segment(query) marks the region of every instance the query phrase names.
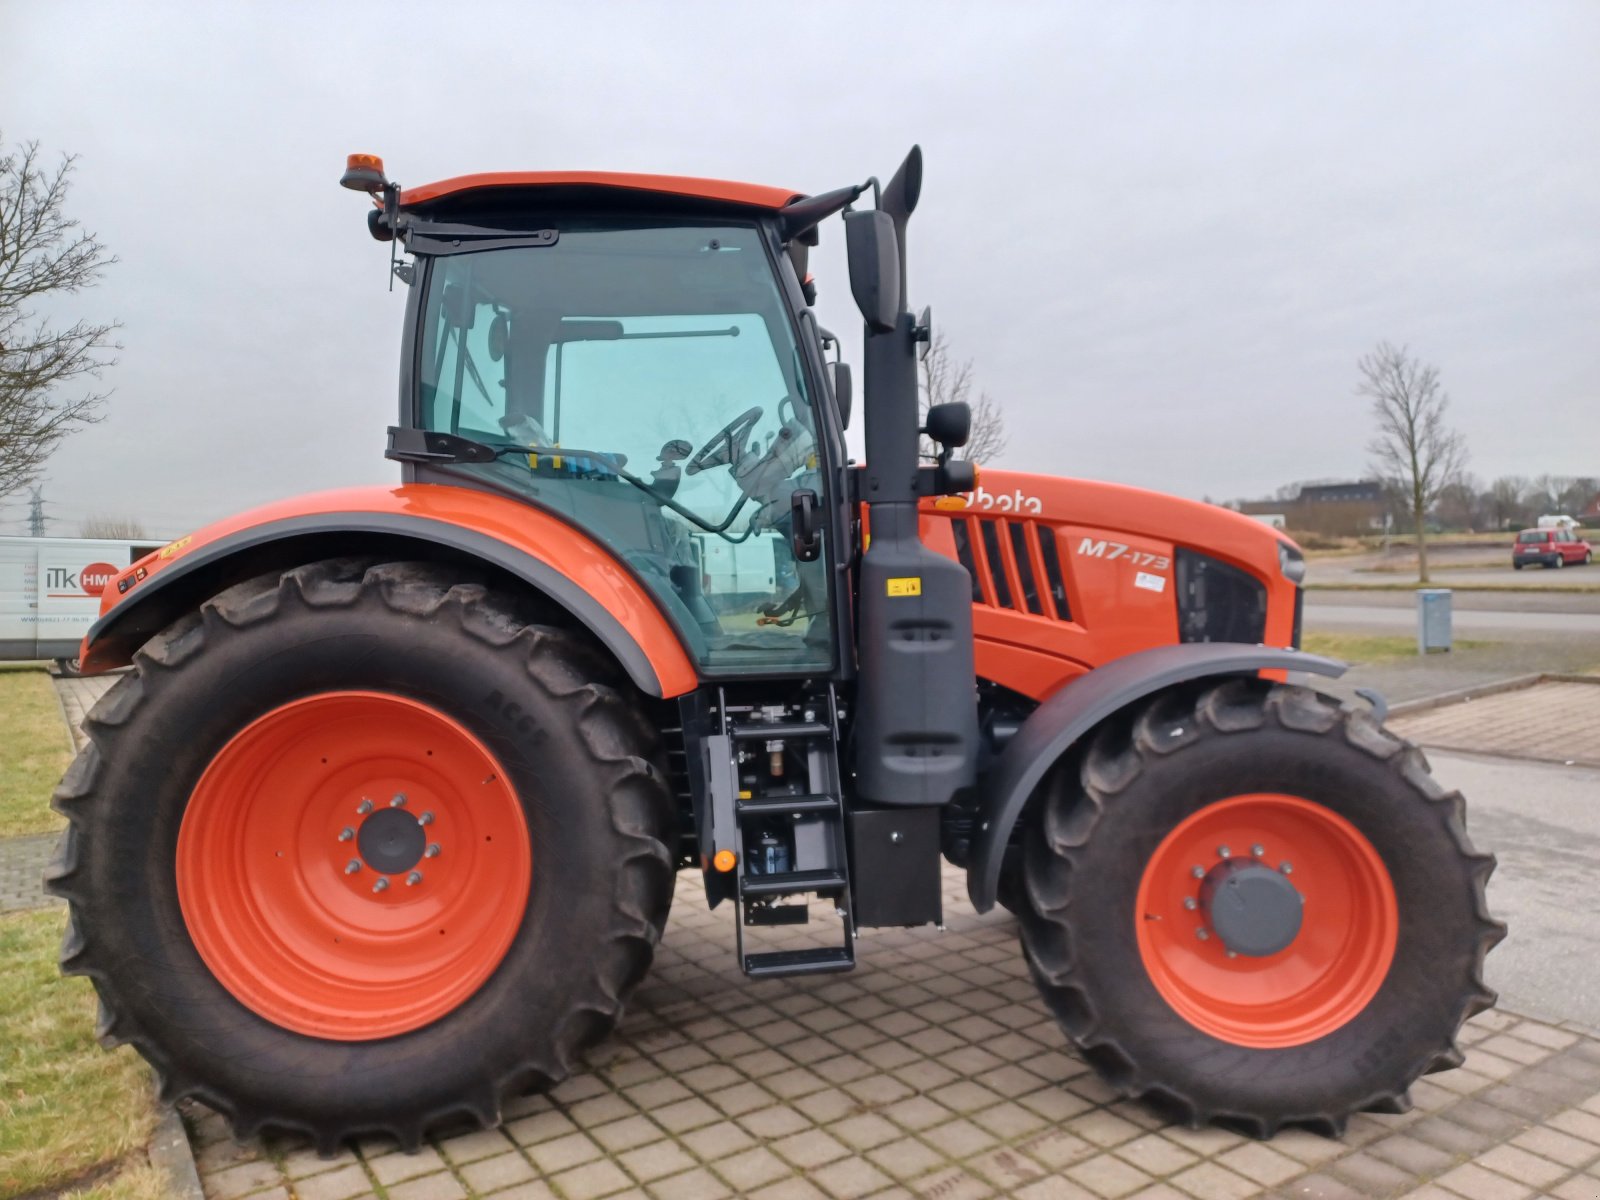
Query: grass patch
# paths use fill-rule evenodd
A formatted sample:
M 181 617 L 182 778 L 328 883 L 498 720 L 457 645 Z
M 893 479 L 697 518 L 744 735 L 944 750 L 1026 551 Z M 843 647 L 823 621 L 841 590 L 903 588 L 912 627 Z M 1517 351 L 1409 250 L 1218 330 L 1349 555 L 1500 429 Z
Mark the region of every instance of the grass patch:
M 105 1200 L 141 1200 L 162 1194 L 142 1154 L 156 1120 L 148 1068 L 129 1046 L 107 1053 L 93 1038 L 98 1002 L 87 979 L 60 977 L 56 956 L 65 918 L 60 908 L 0 916 L 0 1197 L 62 1189 L 79 1179 L 88 1185 L 78 1195 Z M 91 1178 L 95 1170 L 131 1160 L 101 1178 Z
M 1600 583 L 1562 583 L 1542 584 L 1502 583 L 1473 583 L 1454 586 L 1450 590 L 1464 593 L 1493 592 L 1513 593 L 1600 594 Z M 1425 584 L 1414 581 L 1402 582 L 1337 582 L 1323 583 L 1309 582 L 1303 586 L 1307 591 L 1372 591 L 1405 592 L 1451 585 L 1447 579 L 1431 581 Z
M 52 682 L 45 670 L 32 666 L 0 672 L 0 791 L 0 837 L 49 832 L 61 828 L 65 821 L 49 808 L 49 796 L 72 758 Z
M 1381 665 L 1418 658 L 1415 637 L 1391 635 L 1373 635 L 1319 632 L 1306 632 L 1302 640 L 1302 649 L 1311 653 L 1364 665 Z M 1494 644 L 1488 641 L 1457 639 L 1452 643 L 1455 651 L 1482 649 Z

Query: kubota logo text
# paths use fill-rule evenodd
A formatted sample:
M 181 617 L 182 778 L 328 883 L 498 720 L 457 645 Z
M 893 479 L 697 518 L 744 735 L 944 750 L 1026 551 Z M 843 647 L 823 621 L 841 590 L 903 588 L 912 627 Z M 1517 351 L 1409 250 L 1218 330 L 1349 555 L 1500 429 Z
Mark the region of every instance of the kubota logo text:
M 993 494 L 980 486 L 976 491 L 967 494 L 969 506 L 981 509 L 1032 515 L 1042 515 L 1042 502 L 1038 497 L 1025 494 L 1019 489 L 1009 494 Z

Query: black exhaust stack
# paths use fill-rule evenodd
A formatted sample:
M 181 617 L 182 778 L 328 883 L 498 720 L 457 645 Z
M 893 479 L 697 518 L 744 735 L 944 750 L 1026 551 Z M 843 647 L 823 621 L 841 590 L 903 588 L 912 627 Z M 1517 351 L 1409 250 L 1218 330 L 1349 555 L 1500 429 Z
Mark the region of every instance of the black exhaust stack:
M 869 505 L 870 541 L 860 568 L 858 638 L 860 676 L 853 743 L 857 793 L 871 803 L 899 806 L 941 806 L 975 782 L 978 737 L 970 582 L 964 567 L 928 549 L 918 537 L 920 427 L 917 382 L 918 331 L 906 304 L 906 226 L 920 194 L 922 167 L 920 147 L 914 147 L 878 199 L 877 209 L 845 213 L 852 291 L 865 320 L 864 389 L 866 461 L 861 479 L 863 500 Z

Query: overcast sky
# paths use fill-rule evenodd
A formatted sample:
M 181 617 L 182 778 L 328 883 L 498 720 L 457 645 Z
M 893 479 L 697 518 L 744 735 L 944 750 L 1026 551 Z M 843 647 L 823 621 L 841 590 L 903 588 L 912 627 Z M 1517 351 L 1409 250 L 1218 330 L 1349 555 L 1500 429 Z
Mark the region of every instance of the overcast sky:
M 1296 479 L 1361 475 L 1369 424 L 1354 362 L 1380 338 L 1406 344 L 1440 368 L 1478 475 L 1600 472 L 1600 3 L 1456 3 L 717 4 L 101 4 L 0 0 L 0 136 L 81 155 L 70 207 L 121 259 L 81 310 L 124 323 L 107 420 L 68 442 L 47 467 L 51 532 L 71 535 L 90 512 L 133 516 L 161 535 L 295 491 L 397 477 L 380 455 L 395 410 L 402 295 L 386 291 L 387 249 L 366 237 L 363 199 L 336 187 L 345 153 L 371 150 L 407 185 L 476 170 L 591 168 L 708 175 L 823 190 L 892 170 L 913 140 L 926 151 L 924 199 L 911 228 L 911 289 L 1005 409 L 1011 447 L 997 466 L 1100 477 L 1216 499 L 1261 494 Z M 823 324 L 855 334 L 837 222 L 815 258 Z M 24 505 L 0 500 L 0 532 L 18 532 Z

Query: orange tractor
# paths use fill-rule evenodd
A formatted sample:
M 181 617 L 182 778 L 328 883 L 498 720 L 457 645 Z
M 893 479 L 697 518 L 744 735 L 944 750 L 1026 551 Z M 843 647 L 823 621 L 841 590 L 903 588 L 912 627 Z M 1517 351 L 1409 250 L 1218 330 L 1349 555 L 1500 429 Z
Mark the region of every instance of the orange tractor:
M 1399 1109 L 1418 1075 L 1458 1063 L 1457 1027 L 1488 1003 L 1482 959 L 1502 933 L 1483 900 L 1492 859 L 1469 846 L 1460 797 L 1435 785 L 1419 750 L 1290 675 L 1337 676 L 1342 665 L 1298 652 L 1303 557 L 1276 531 L 1225 510 L 1120 486 L 978 470 L 953 455 L 970 431 L 964 404 L 918 409 L 917 365 L 931 328 L 905 306 L 905 237 L 922 178 L 915 149 L 893 177 L 820 194 L 689 178 L 593 173 L 487 173 L 401 190 L 371 156 L 353 156 L 342 183 L 374 197 L 368 224 L 408 291 L 398 410 L 387 448 L 404 482 L 295 498 L 199 530 L 119 573 L 81 653 L 86 672 L 133 666 L 97 706 L 55 802 L 70 822 L 48 882 L 71 906 L 62 969 L 94 980 L 107 1042 L 131 1042 L 157 1068 L 165 1097 L 198 1096 L 240 1132 L 302 1131 L 328 1150 L 354 1134 L 389 1133 L 410 1147 L 445 1122 L 497 1122 L 507 1097 L 553 1083 L 615 1023 L 662 935 L 679 871 L 698 868 L 710 904 L 731 903 L 740 965 L 753 978 L 850 970 L 860 928 L 941 924 L 941 860 L 965 869 L 974 907 L 1014 910 L 1028 967 L 1067 1036 L 1112 1085 L 1193 1124 L 1219 1119 L 1263 1137 L 1289 1122 L 1337 1133 L 1353 1111 Z M 846 457 L 853 386 L 814 315 L 807 256 L 822 223 L 840 212 L 864 335 L 864 464 Z M 771 926 L 838 915 L 836 945 L 774 951 Z

